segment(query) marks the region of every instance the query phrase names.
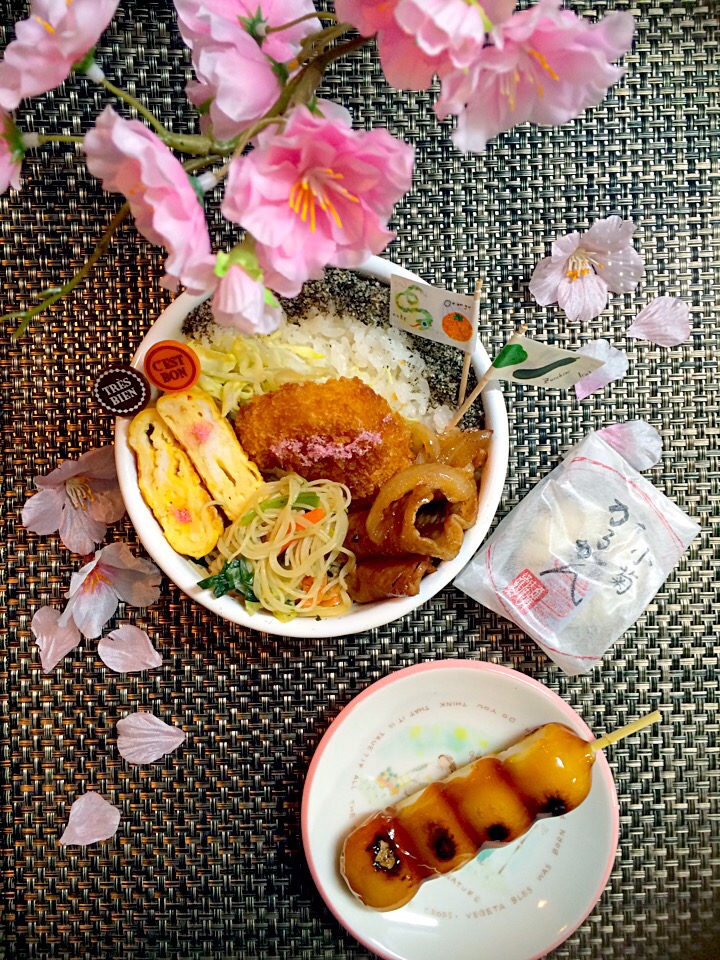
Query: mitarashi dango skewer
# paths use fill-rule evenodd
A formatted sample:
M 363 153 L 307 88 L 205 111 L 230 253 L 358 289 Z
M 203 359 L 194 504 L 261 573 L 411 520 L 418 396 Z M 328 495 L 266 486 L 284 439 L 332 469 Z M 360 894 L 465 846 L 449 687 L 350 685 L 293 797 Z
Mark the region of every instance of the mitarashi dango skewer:
M 394 910 L 408 903 L 425 881 L 456 870 L 472 860 L 485 845 L 499 846 L 516 840 L 540 818 L 565 814 L 579 806 L 591 790 L 593 764 L 598 750 L 662 719 L 658 710 L 594 741 L 587 741 L 559 722 L 545 724 L 499 754 L 482 757 L 395 804 L 370 816 L 350 833 L 343 844 L 340 869 L 351 891 L 367 906 L 379 910 Z

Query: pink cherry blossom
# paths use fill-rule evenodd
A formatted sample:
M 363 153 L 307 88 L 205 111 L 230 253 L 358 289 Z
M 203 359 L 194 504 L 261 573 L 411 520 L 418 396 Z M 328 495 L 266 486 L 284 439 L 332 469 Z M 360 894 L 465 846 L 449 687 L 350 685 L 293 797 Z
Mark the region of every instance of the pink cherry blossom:
M 119 673 L 127 673 L 140 672 L 160 666 L 162 662 L 162 657 L 154 647 L 147 632 L 130 624 L 123 624 L 98 642 L 98 654 L 103 662 L 112 670 Z
M 4 193 L 11 186 L 17 191 L 20 187 L 20 174 L 22 159 L 24 152 L 22 137 L 9 114 L 0 108 L 0 194 Z
M 220 326 L 233 327 L 246 334 L 266 334 L 278 329 L 282 320 L 282 310 L 277 303 L 268 303 L 266 288 L 262 282 L 252 277 L 239 265 L 233 264 L 219 281 L 212 303 L 213 317 Z
M 430 86 L 437 69 L 436 60 L 418 47 L 413 36 L 407 33 L 397 22 L 395 15 L 400 0 L 336 0 L 335 9 L 339 20 L 350 23 L 364 36 L 377 35 L 377 45 L 383 71 L 389 84 L 397 89 L 424 90 Z
M 72 620 L 64 627 L 57 625 L 62 612 L 49 606 L 43 606 L 36 611 L 31 622 L 31 631 L 39 648 L 41 664 L 43 673 L 47 674 L 69 653 L 79 645 L 81 638 L 80 632 Z
M 210 38 L 215 41 L 233 45 L 240 34 L 252 34 L 261 45 L 263 54 L 279 62 L 289 62 L 298 52 L 303 39 L 321 28 L 320 20 L 313 18 L 302 22 L 282 31 L 267 33 L 267 27 L 279 27 L 315 11 L 313 0 L 174 0 L 181 34 L 186 44 L 193 50 L 198 41 Z
M 530 292 L 541 306 L 557 302 L 569 318 L 584 323 L 596 317 L 607 306 L 608 292 L 623 293 L 632 292 L 644 275 L 644 261 L 630 243 L 636 228 L 634 223 L 613 215 L 597 222 L 585 233 L 575 231 L 553 242 L 551 256 L 543 258 L 536 266 L 529 285 Z
M 30 17 L 15 24 L 15 39 L 7 45 L 0 67 L 0 105 L 7 110 L 15 109 L 23 98 L 40 95 L 55 88 L 69 76 L 75 64 L 87 54 L 96 43 L 115 13 L 119 0 L 31 0 Z
M 139 232 L 151 242 L 165 246 L 169 252 L 165 265 L 166 274 L 160 283 L 168 289 L 176 289 L 178 281 L 185 283 L 185 276 L 196 261 L 210 255 L 210 242 L 204 211 L 193 186 L 180 162 L 152 131 L 136 120 L 125 120 L 108 105 L 98 117 L 95 126 L 85 135 L 84 144 L 89 172 L 101 179 L 105 191 L 122 193 L 128 201 Z
M 220 140 L 230 140 L 264 115 L 276 101 L 281 91 L 280 82 L 273 70 L 271 62 L 258 45 L 248 34 L 241 30 L 232 44 L 215 42 L 202 38 L 195 43 L 192 58 L 197 80 L 187 83 L 186 92 L 191 102 L 199 107 L 209 101 L 209 114 L 213 135 Z
M 281 132 L 269 127 L 258 135 L 253 152 L 232 161 L 222 212 L 227 218 L 241 224 L 256 240 L 257 257 L 268 287 L 286 296 L 296 296 L 306 279 L 322 277 L 324 266 L 356 267 L 372 254 L 378 254 L 395 235 L 386 228 L 394 204 L 411 185 L 413 149 L 384 130 L 352 131 L 347 113 L 336 105 L 322 102 L 319 107 L 328 115 L 316 115 L 302 105 L 291 111 Z
M 462 151 L 482 151 L 491 137 L 525 121 L 548 125 L 559 125 L 579 116 L 584 110 L 601 102 L 610 86 L 622 76 L 623 69 L 610 63 L 631 48 L 635 20 L 625 12 L 614 12 L 598 24 L 593 24 L 569 11 L 560 11 L 561 0 L 540 0 L 537 4 L 516 13 L 492 32 L 493 43 L 485 46 L 468 69 L 453 71 L 443 75 L 441 95 L 435 107 L 441 120 L 449 114 L 459 115 L 453 141 Z
M 40 490 L 26 502 L 22 512 L 22 523 L 28 529 L 40 535 L 47 535 L 58 531 L 61 540 L 68 549 L 79 554 L 88 554 L 104 539 L 108 524 L 114 523 L 124 515 L 125 509 L 118 485 L 113 448 L 109 446 L 88 451 L 77 460 L 68 460 L 45 476 L 35 476 L 34 483 Z
M 490 25 L 482 5 L 461 0 L 399 0 L 395 10 L 395 20 L 405 33 L 414 38 L 419 50 L 436 62 L 436 72 L 442 73 L 446 65 L 466 69 L 477 56 L 484 43 L 486 30 Z
M 84 636 L 90 638 L 99 637 L 106 622 L 115 614 L 119 600 L 140 607 L 145 607 L 155 602 L 159 596 L 160 572 L 152 562 L 135 557 L 125 543 L 113 543 L 94 553 L 94 558 L 72 576 L 69 590 L 66 596 L 68 602 L 58 622 L 58 627 L 66 627 L 72 620 Z

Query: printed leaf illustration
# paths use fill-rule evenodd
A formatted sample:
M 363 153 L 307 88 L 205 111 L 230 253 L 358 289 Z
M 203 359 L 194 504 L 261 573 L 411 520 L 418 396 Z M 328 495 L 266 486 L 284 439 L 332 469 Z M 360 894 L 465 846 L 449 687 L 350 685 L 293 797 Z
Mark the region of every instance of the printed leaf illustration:
M 67 825 L 58 842 L 64 845 L 78 845 L 87 846 L 108 839 L 114 835 L 118 828 L 121 816 L 120 811 L 100 794 L 92 791 L 86 793 L 75 800 L 71 807 Z
M 137 764 L 153 763 L 174 750 L 186 740 L 186 734 L 178 728 L 167 724 L 149 712 L 139 711 L 122 718 L 117 724 L 118 737 L 117 744 L 119 753 L 129 762 Z
M 493 362 L 493 366 L 500 368 L 513 365 L 525 361 L 528 357 L 528 353 L 521 345 L 517 344 L 509 343 L 502 349 Z
M 576 358 L 568 357 L 570 358 L 562 358 L 538 368 L 520 368 L 513 371 L 512 374 L 513 379 L 518 379 L 523 380 L 545 376 L 549 373 L 558 368 L 572 364 L 577 362 Z
M 130 624 L 124 624 L 101 639 L 98 644 L 98 654 L 105 664 L 113 671 L 119 673 L 132 673 L 154 668 L 162 665 L 162 657 L 154 648 L 148 634 L 144 631 Z

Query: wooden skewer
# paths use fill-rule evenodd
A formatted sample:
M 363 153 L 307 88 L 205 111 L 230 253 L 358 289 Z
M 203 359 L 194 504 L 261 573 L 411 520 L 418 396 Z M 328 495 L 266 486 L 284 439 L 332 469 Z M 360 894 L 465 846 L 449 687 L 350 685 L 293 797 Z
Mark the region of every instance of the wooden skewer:
M 466 393 L 471 361 L 471 354 L 469 351 L 465 353 L 458 397 L 458 406 L 462 405 L 464 401 Z M 475 285 L 473 305 L 473 315 L 472 319 L 473 327 L 473 331 L 477 330 L 479 321 L 480 301 L 480 293 L 482 285 L 482 280 L 478 279 Z
M 490 379 L 492 365 L 478 383 L 470 395 L 460 407 L 449 423 L 447 429 L 452 429 L 457 425 L 471 405 L 473 404 L 483 389 Z M 522 335 L 528 330 L 527 325 L 523 323 L 513 336 Z
M 636 732 L 656 723 L 661 721 L 662 716 L 659 710 L 657 710 L 599 738 L 591 743 L 591 747 L 594 752 L 605 749 L 608 746 Z

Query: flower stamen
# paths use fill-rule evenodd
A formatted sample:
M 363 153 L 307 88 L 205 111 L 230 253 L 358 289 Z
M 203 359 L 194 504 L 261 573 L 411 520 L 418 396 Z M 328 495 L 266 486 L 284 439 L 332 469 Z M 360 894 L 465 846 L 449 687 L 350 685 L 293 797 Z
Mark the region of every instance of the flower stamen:
M 544 55 L 535 49 L 529 49 L 528 52 L 529 56 L 533 57 L 550 76 L 554 80 L 559 80 L 559 76 L 556 72 L 550 65 Z
M 47 21 L 38 16 L 33 17 L 40 25 L 46 29 L 46 31 L 52 35 L 56 32 L 54 27 Z
M 579 249 L 568 259 L 566 276 L 573 282 L 593 273 L 589 260 L 584 251 Z
M 298 179 L 293 185 L 289 194 L 288 203 L 293 212 L 299 213 L 302 222 L 307 222 L 309 214 L 310 229 L 313 234 L 316 229 L 316 202 L 323 212 L 328 212 L 339 228 L 342 228 L 342 222 L 338 212 L 328 193 L 329 181 L 337 181 L 343 179 L 343 174 L 335 172 L 330 168 L 325 168 L 316 176 L 309 175 Z M 350 193 L 345 187 L 333 182 L 332 188 L 346 199 L 352 202 L 359 202 L 358 198 Z M 327 181 L 322 183 L 321 177 Z
M 68 498 L 75 509 L 79 509 L 86 510 L 88 501 L 92 503 L 95 499 L 88 479 L 84 476 L 78 476 L 68 479 L 65 485 Z
M 83 592 L 95 593 L 101 584 L 111 584 L 111 579 L 101 572 L 97 566 L 86 576 L 81 588 Z

